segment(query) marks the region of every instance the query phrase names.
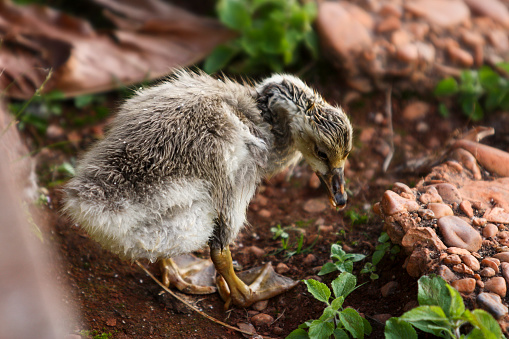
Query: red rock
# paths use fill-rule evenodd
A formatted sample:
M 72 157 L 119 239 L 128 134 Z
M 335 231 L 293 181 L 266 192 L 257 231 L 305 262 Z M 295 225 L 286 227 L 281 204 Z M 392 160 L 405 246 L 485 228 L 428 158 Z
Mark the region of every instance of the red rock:
M 402 14 L 402 7 L 398 4 L 389 2 L 387 3 L 382 3 L 380 8 L 378 12 L 381 16 L 394 16 L 400 18 L 401 18 Z
M 453 268 L 453 270 L 456 272 L 469 275 L 474 275 L 474 273 L 472 269 L 470 267 L 463 263 L 452 266 L 454 267 Z
M 490 224 L 486 224 L 486 225 L 483 229 L 483 236 L 486 238 L 492 238 L 496 236 L 498 232 L 498 228 L 496 225 L 489 223 Z
M 341 55 L 347 58 L 351 58 L 351 55 L 361 51 L 365 48 L 369 48 L 372 44 L 372 39 L 369 30 L 358 20 L 351 16 L 342 4 L 337 2 L 321 2 L 318 9 L 317 28 L 326 45 L 331 47 Z
M 304 265 L 310 266 L 310 265 L 316 261 L 316 256 L 315 256 L 312 254 L 308 254 L 304 259 L 303 261 Z
M 460 193 L 456 187 L 451 184 L 447 183 L 441 183 L 434 185 L 434 186 L 445 203 L 450 204 L 457 203 L 459 204 L 463 200 Z
M 383 324 L 393 316 L 390 314 L 376 314 L 372 316 L 372 318 L 379 322 Z
M 468 151 L 461 148 L 459 148 L 454 150 L 451 154 L 452 159 L 456 160 L 460 163 L 466 168 L 473 174 L 475 180 L 479 180 L 483 178 L 482 177 L 478 164 L 477 166 L 477 161 L 473 155 L 469 152 Z
M 418 120 L 425 118 L 429 111 L 430 107 L 428 103 L 420 101 L 416 101 L 411 103 L 404 108 L 402 116 L 407 120 L 413 121 Z
M 411 252 L 418 245 L 431 246 L 435 249 L 441 251 L 447 248 L 444 244 L 436 234 L 434 230 L 428 227 L 418 227 L 416 228 L 409 229 L 403 237 L 401 244 L 407 252 Z
M 451 286 L 458 290 L 459 292 L 467 294 L 472 293 L 475 289 L 476 284 L 476 280 L 472 278 L 463 278 L 465 279 L 461 279 L 451 282 Z
M 450 254 L 467 255 L 471 255 L 470 251 L 467 250 L 462 248 L 454 247 L 455 246 L 447 248 L 446 252 Z
M 321 184 L 320 180 L 316 174 L 314 173 L 313 172 L 309 180 L 308 184 L 311 188 L 315 189 L 319 188 Z
M 251 307 L 255 310 L 260 312 L 266 309 L 268 305 L 268 300 L 262 300 L 253 304 Z
M 269 218 L 273 215 L 272 214 L 269 210 L 265 209 L 262 209 L 258 211 L 258 215 L 264 218 Z
M 498 207 L 494 207 L 494 208 L 486 210 L 486 211 L 483 217 L 484 218 L 488 221 L 496 223 L 500 223 L 509 224 L 509 213 L 502 208 Z
M 503 177 L 509 177 L 509 153 L 503 151 L 489 146 L 477 143 L 473 141 L 463 140 L 455 141 L 454 148 L 462 148 L 472 153 L 480 164 L 492 173 L 497 174 Z
M 462 66 L 466 67 L 470 67 L 474 64 L 474 60 L 472 55 L 467 51 L 458 47 L 453 46 L 449 46 L 447 50 L 452 61 L 457 63 Z
M 237 323 L 238 328 L 246 332 L 250 332 L 251 333 L 256 334 L 256 330 L 254 326 L 252 324 L 248 323 Z
M 255 257 L 260 258 L 264 256 L 266 251 L 256 246 L 251 246 L 246 248 L 247 252 L 253 254 Z
M 504 317 L 508 314 L 508 310 L 507 306 L 503 305 L 500 296 L 496 294 L 492 293 L 480 293 L 476 299 L 476 303 L 482 308 L 494 315 L 496 319 L 500 319 Z
M 437 224 L 444 238 L 443 240 L 446 245 L 463 248 L 473 252 L 478 251 L 482 245 L 482 238 L 478 232 L 463 220 L 455 216 L 445 216 L 438 220 Z
M 505 297 L 507 290 L 506 282 L 504 278 L 502 277 L 495 277 L 485 282 L 485 290 L 492 292 L 501 296 L 501 297 Z
M 408 63 L 415 62 L 418 60 L 419 56 L 418 49 L 416 45 L 412 43 L 408 43 L 403 45 L 397 46 L 396 55 L 396 57 L 400 60 Z
M 391 36 L 391 43 L 397 47 L 405 45 L 410 43 L 411 41 L 411 37 L 409 33 L 405 30 L 397 30 L 393 32 Z
M 509 252 L 502 252 L 494 255 L 494 257 L 498 259 L 502 262 L 509 262 Z
M 496 272 L 490 267 L 484 267 L 479 273 L 481 276 L 486 277 L 491 277 L 495 276 Z
M 394 281 L 391 281 L 387 283 L 381 288 L 381 293 L 383 297 L 386 297 L 391 295 L 395 293 L 396 292 L 399 285 L 398 282 Z
M 108 318 L 106 321 L 106 325 L 111 327 L 115 327 L 117 323 L 117 322 L 115 318 Z
M 456 280 L 457 278 L 457 276 L 445 265 L 441 265 L 438 270 L 437 274 L 440 276 L 445 280 L 450 283 L 452 281 Z
M 498 30 L 494 30 L 489 32 L 488 33 L 488 38 L 490 42 L 495 48 L 497 51 L 502 52 L 506 52 L 509 48 L 509 39 L 506 33 L 506 31 Z
M 376 30 L 379 33 L 383 33 L 393 31 L 401 28 L 401 22 L 399 18 L 394 16 L 390 16 L 378 23 Z
M 322 200 L 324 199 L 311 199 L 307 201 L 306 202 L 303 207 L 304 210 L 309 213 L 318 213 L 322 212 L 327 208 L 327 204 Z
M 275 270 L 278 274 L 282 274 L 286 273 L 291 270 L 290 269 L 286 264 L 282 263 L 278 263 L 275 269 Z
M 259 327 L 257 326 L 262 326 L 266 325 L 267 326 L 271 324 L 274 320 L 274 318 L 268 314 L 260 313 L 251 318 L 250 320 L 253 325 Z
M 432 24 L 443 27 L 453 27 L 469 19 L 470 15 L 470 12 L 467 6 L 462 1 L 456 0 L 447 1 L 437 0 L 416 0 L 418 1 L 405 2 L 404 8 L 415 15 L 424 17 L 429 22 Z
M 443 201 L 442 197 L 439 194 L 436 188 L 432 186 L 426 188 L 426 192 L 419 197 L 419 199 L 423 204 L 434 203 L 442 203 Z
M 460 203 L 459 207 L 469 218 L 473 218 L 474 214 L 471 203 L 469 201 L 465 200 Z
M 318 227 L 318 231 L 325 234 L 328 234 L 333 232 L 334 228 L 332 225 L 322 225 Z
M 452 210 L 448 205 L 440 203 L 429 203 L 428 205 L 428 209 L 432 210 L 435 216 L 435 218 L 440 219 L 441 217 L 454 215 L 454 213 Z
M 505 26 L 505 27 L 509 28 L 509 11 L 507 7 L 503 2 L 496 0 L 463 0 L 470 8 L 474 12 L 483 15 L 487 16 L 499 22 Z
M 443 260 L 443 261 L 445 264 L 451 264 L 456 265 L 454 264 L 459 264 L 462 262 L 460 257 L 459 256 L 455 254 L 453 254 L 446 256 Z
M 403 198 L 394 192 L 387 190 L 384 194 L 381 203 L 382 209 L 385 215 L 391 215 L 402 212 L 411 211 L 417 211 L 420 207 L 416 201 Z
M 494 258 L 486 258 L 481 261 L 481 265 L 491 267 L 497 273 L 499 273 L 499 268 L 500 262 L 498 259 Z
M 395 192 L 399 194 L 404 193 L 411 194 L 413 197 L 414 195 L 414 194 L 412 190 L 405 184 L 403 183 L 397 182 L 393 184 L 392 190 Z
M 480 269 L 480 264 L 479 262 L 474 256 L 470 255 L 464 255 L 462 256 L 461 257 L 462 261 L 467 265 L 474 271 L 476 271 Z

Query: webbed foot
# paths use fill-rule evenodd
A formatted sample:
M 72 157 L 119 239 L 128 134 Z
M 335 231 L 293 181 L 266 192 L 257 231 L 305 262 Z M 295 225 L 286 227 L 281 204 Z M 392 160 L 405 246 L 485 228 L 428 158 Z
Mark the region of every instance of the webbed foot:
M 263 266 L 251 269 L 247 271 L 241 272 L 237 276 L 233 270 L 231 255 L 229 249 L 211 249 L 211 257 L 218 271 L 221 275 L 217 281 L 218 290 L 225 303 L 225 308 L 229 307 L 231 303 L 238 306 L 245 307 L 249 306 L 257 301 L 266 300 L 287 291 L 296 286 L 299 282 L 277 274 L 269 262 Z
M 190 294 L 210 294 L 216 292 L 215 281 L 216 272 L 213 263 L 209 260 L 198 258 L 190 254 L 184 255 L 172 258 L 159 260 L 162 274 L 162 283 L 167 286 L 173 285 L 182 292 Z

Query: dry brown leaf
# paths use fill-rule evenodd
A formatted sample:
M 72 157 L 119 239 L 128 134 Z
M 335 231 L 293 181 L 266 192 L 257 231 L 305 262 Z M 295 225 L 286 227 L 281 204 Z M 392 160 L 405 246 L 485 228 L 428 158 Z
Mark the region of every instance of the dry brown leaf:
M 45 92 L 57 89 L 69 97 L 84 94 L 109 90 L 121 86 L 162 77 L 170 73 L 173 68 L 191 65 L 204 58 L 217 45 L 226 41 L 232 37 L 232 33 L 213 19 L 199 17 L 159 0 L 137 1 L 94 0 L 98 3 L 110 9 L 106 14 L 120 29 L 109 32 L 97 32 L 85 21 L 46 7 L 33 5 L 27 6 L 18 6 L 5 1 L 0 1 L 0 36 L 3 41 L 0 51 L 0 70 L 4 71 L 0 79 L 0 87 L 7 96 L 25 99 L 30 98 L 43 82 L 50 68 L 55 72 L 44 88 Z

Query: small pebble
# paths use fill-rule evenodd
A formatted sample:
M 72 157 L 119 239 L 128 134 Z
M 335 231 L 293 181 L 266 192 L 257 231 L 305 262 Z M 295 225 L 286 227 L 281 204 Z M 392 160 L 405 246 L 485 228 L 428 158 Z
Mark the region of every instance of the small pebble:
M 260 209 L 262 210 L 258 211 L 258 215 L 264 218 L 268 218 L 267 219 L 271 217 L 272 215 L 272 214 L 269 210 L 265 209 Z
M 316 261 L 316 256 L 310 253 L 305 257 L 303 261 L 304 265 L 309 266 Z
M 474 273 L 472 269 L 463 263 L 462 264 L 458 264 L 453 266 L 453 270 L 456 272 L 465 274 L 469 275 L 473 275 Z
M 459 264 L 461 263 L 461 259 L 458 255 L 454 254 L 450 254 L 452 255 L 449 255 L 442 261 L 446 264 L 452 264 L 454 265 Z
M 256 246 L 251 246 L 245 249 L 247 250 L 247 251 L 255 256 L 255 257 L 260 258 L 264 256 L 266 251 Z
M 285 263 L 278 263 L 275 269 L 275 270 L 278 274 L 282 274 L 286 273 L 291 270 L 290 269 Z
M 455 216 L 446 216 L 439 219 L 437 223 L 438 226 L 444 239 L 444 243 L 449 246 L 459 247 L 473 252 L 477 251 L 481 248 L 483 239 L 479 233 L 471 226 L 460 218 Z
M 237 323 L 237 327 L 242 330 L 246 332 L 250 332 L 251 333 L 256 334 L 256 330 L 252 323 Z M 243 334 L 244 336 L 249 338 L 250 336 Z
M 309 187 L 313 188 L 314 189 L 318 189 L 320 187 L 321 183 L 319 177 L 314 173 L 313 172 L 310 178 L 308 183 Z
M 461 256 L 462 261 L 467 265 L 474 271 L 476 271 L 480 269 L 480 264 L 478 260 L 472 255 L 465 255 Z
M 460 203 L 459 208 L 470 218 L 471 218 L 475 215 L 474 214 L 471 203 L 469 201 L 465 200 Z
M 465 249 L 452 246 L 452 247 L 447 248 L 447 253 L 451 254 L 466 255 L 471 255 L 470 251 L 466 250 Z
M 383 324 L 385 324 L 387 320 L 391 318 L 393 316 L 390 314 L 376 314 L 372 316 L 372 318 L 379 322 Z
M 425 193 L 420 196 L 419 199 L 423 204 L 436 203 L 441 203 L 443 202 L 442 198 L 438 193 L 437 189 L 432 186 L 427 188 Z
M 429 203 L 428 205 L 428 209 L 432 210 L 434 212 L 435 218 L 440 219 L 441 217 L 454 215 L 454 213 L 452 209 L 447 205 L 442 203 Z
M 274 320 L 274 318 L 268 314 L 260 313 L 251 318 L 250 320 L 253 325 L 256 326 L 270 325 Z
M 485 218 L 478 218 L 474 217 L 472 221 L 473 225 L 476 226 L 482 226 L 486 225 L 487 221 Z
M 487 238 L 492 238 L 496 236 L 498 232 L 499 231 L 497 226 L 491 223 L 488 223 L 483 229 L 483 236 Z
M 462 202 L 461 195 L 457 188 L 451 184 L 447 183 L 439 183 L 441 184 L 436 184 L 435 187 L 437 189 L 438 193 L 441 197 L 445 203 L 450 204 L 456 203 L 460 204 Z
M 381 288 L 381 293 L 383 297 L 386 297 L 393 294 L 397 291 L 397 289 L 399 286 L 398 282 L 394 281 L 391 281 L 387 283 Z
M 266 309 L 268 305 L 268 300 L 262 300 L 253 304 L 251 307 L 255 310 L 260 312 Z
M 477 304 L 482 308 L 486 310 L 493 315 L 496 319 L 500 319 L 508 314 L 508 310 L 507 306 L 503 305 L 500 296 L 496 294 L 492 293 L 487 293 L 483 292 L 478 295 L 476 299 Z
M 476 284 L 476 280 L 472 278 L 463 278 L 465 279 L 460 279 L 452 282 L 451 285 L 453 287 L 462 293 L 468 294 L 473 292 L 475 288 Z
M 303 208 L 306 212 L 311 213 L 318 213 L 322 212 L 327 208 L 327 204 L 321 199 L 310 199 L 304 204 Z
M 389 215 L 393 215 L 397 213 L 409 211 L 409 212 L 413 211 L 417 211 L 420 207 L 416 201 L 404 198 L 392 191 L 387 190 L 384 194 L 381 202 L 381 206 L 384 214 Z
M 429 209 L 420 209 L 417 211 L 420 217 L 424 220 L 430 220 L 435 218 L 435 215 L 433 211 Z
M 502 277 L 495 277 L 485 282 L 485 290 L 495 293 L 501 296 L 501 297 L 505 297 L 507 291 L 506 282 L 504 278 Z
M 318 227 L 318 231 L 321 233 L 327 234 L 332 233 L 332 232 L 334 229 L 332 225 L 321 225 Z
M 500 260 L 502 262 L 509 262 L 509 252 L 502 252 L 494 255 L 494 258 L 496 258 Z
M 484 266 L 490 267 L 495 270 L 496 273 L 499 273 L 499 270 L 500 260 L 499 260 L 495 258 L 486 258 L 481 261 L 481 264 Z
M 448 282 L 450 282 L 456 280 L 457 278 L 456 274 L 455 274 L 445 265 L 441 265 L 438 270 L 438 275 Z
M 495 270 L 490 267 L 484 267 L 479 273 L 481 276 L 486 277 L 492 277 L 496 275 Z

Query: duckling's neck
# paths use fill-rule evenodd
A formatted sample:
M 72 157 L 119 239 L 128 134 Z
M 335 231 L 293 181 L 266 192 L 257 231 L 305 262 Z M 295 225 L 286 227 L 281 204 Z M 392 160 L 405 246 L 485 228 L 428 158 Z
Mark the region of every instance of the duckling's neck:
M 262 118 L 269 126 L 269 132 L 272 136 L 272 144 L 270 144 L 268 165 L 266 169 L 267 176 L 271 176 L 276 174 L 288 167 L 296 163 L 301 158 L 301 153 L 297 150 L 291 129 L 292 117 L 284 113 L 276 113 L 268 109 L 266 100 L 259 98 L 258 103 Z

